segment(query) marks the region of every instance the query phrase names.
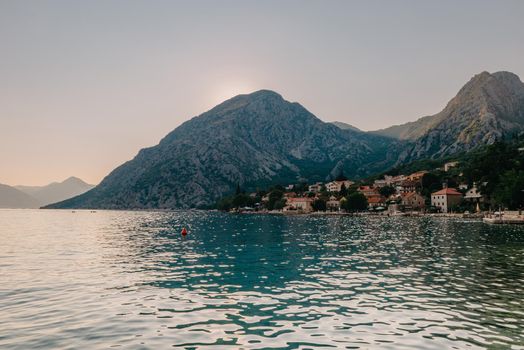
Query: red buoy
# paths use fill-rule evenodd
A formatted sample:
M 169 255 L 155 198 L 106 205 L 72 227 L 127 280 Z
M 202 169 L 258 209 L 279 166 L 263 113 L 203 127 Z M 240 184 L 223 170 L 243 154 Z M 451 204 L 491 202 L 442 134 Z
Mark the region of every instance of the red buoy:
M 182 236 L 186 236 L 187 235 L 187 231 L 185 227 L 183 227 L 181 232 Z

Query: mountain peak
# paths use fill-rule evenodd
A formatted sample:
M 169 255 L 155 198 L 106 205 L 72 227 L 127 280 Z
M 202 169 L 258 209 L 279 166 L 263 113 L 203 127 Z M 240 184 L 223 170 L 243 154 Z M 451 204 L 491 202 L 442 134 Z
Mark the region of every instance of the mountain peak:
M 281 95 L 271 90 L 262 89 L 248 94 L 240 94 L 233 97 L 219 104 L 211 109 L 208 113 L 227 113 L 233 110 L 242 108 L 250 104 L 255 103 L 263 102 L 264 103 L 270 102 L 275 103 L 283 102 L 285 101 Z
M 505 71 L 499 71 L 494 73 L 490 73 L 486 71 L 484 71 L 472 77 L 468 83 L 460 90 L 457 96 L 463 93 L 484 88 L 487 86 L 497 89 L 504 88 L 510 90 L 516 90 L 517 92 L 524 89 L 523 83 L 517 75 L 511 72 Z
M 512 80 L 521 82 L 519 76 L 511 72 L 507 71 L 499 71 L 492 74 L 494 76 L 498 79 L 501 80 Z
M 438 126 L 439 135 L 446 133 L 459 133 L 456 139 L 450 138 L 448 142 L 455 144 L 454 148 L 445 151 L 449 153 L 463 148 L 463 144 L 467 144 L 472 147 L 479 144 L 492 142 L 495 138 L 516 130 L 524 130 L 522 126 L 524 119 L 524 85 L 516 74 L 505 71 L 492 72 L 484 71 L 473 76 L 448 103 L 444 110 L 434 115 L 423 117 L 416 121 L 394 126 L 376 131 L 377 134 L 401 139 L 416 140 L 422 137 Z M 441 140 L 433 134 L 429 139 L 434 140 Z
M 233 97 L 223 102 L 223 103 L 227 103 L 229 101 L 242 100 L 251 101 L 263 99 L 267 99 L 284 100 L 282 96 L 276 92 L 271 90 L 263 89 L 251 93 L 245 94 L 240 94 Z
M 283 99 L 281 95 L 274 91 L 266 89 L 263 89 L 256 91 L 246 95 L 252 98 L 272 98 Z
M 394 162 L 388 155 L 394 141 L 361 132 L 346 132 L 333 125 L 323 122 L 299 104 L 286 101 L 280 94 L 269 90 L 261 90 L 248 94 L 235 96 L 210 110 L 187 121 L 172 131 L 156 146 L 141 150 L 135 158 L 119 167 L 106 177 L 94 190 L 50 207 L 148 208 L 207 207 L 239 185 L 245 190 L 253 190 L 277 183 L 288 184 L 300 181 L 322 181 L 343 169 L 345 174 L 355 177 L 370 173 L 375 167 L 381 170 Z M 369 168 L 361 165 L 373 163 Z
M 79 178 L 74 176 L 70 176 L 70 177 L 63 181 L 62 180 L 62 184 L 69 183 L 82 184 L 89 185 L 86 182 Z
M 455 110 L 458 108 L 462 109 L 466 106 L 472 106 L 478 109 L 491 110 L 490 105 L 500 109 L 506 109 L 503 114 L 521 114 L 517 111 L 511 110 L 507 110 L 509 106 L 523 103 L 524 97 L 524 85 L 516 74 L 506 71 L 502 71 L 491 73 L 485 71 L 474 76 L 458 93 L 450 102 L 445 110 Z

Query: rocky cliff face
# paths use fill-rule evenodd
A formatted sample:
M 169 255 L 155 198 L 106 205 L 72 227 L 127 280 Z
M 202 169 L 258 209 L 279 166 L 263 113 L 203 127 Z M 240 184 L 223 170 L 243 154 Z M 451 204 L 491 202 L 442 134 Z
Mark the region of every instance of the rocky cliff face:
M 471 79 L 446 106 L 444 110 L 435 115 L 422 118 L 416 121 L 376 131 L 374 133 L 403 140 L 408 140 L 414 143 L 412 147 L 408 147 L 400 158 L 401 162 L 424 158 L 437 158 L 471 150 L 480 146 L 493 143 L 497 139 L 507 137 L 514 133 L 524 131 L 524 85 L 516 74 L 508 72 L 498 72 L 491 74 L 487 72 L 482 72 Z
M 301 181 L 320 181 L 336 175 L 342 170 L 352 177 L 365 175 L 385 169 L 396 161 L 395 148 L 400 147 L 399 143 L 390 139 L 353 130 L 343 130 L 329 123 L 322 122 L 299 104 L 286 101 L 276 93 L 266 90 L 232 98 L 209 111 L 186 122 L 166 136 L 157 146 L 141 150 L 135 158 L 119 167 L 106 177 L 99 186 L 83 195 L 51 206 L 56 207 L 131 208 L 159 208 L 198 207 L 213 204 L 217 199 L 233 190 L 239 184 L 248 190 L 276 183 L 286 184 Z
M 497 140 L 515 133 L 524 131 L 524 85 L 516 75 L 508 72 L 499 72 L 492 74 L 484 71 L 470 80 L 448 104 L 443 111 L 432 117 L 437 121 L 433 127 L 415 141 L 413 148 L 409 151 L 405 160 L 417 159 L 429 157 L 437 158 L 460 152 L 468 151 L 483 145 L 490 144 Z

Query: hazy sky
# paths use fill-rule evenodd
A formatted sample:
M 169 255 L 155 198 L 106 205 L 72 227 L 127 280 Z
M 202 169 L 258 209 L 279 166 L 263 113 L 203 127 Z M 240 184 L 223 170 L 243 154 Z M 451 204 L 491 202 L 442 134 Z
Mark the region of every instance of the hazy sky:
M 157 144 L 160 138 L 184 121 L 207 110 L 228 97 L 264 88 L 275 90 L 291 101 L 298 101 L 324 121 L 339 120 L 369 130 L 413 120 L 425 115 L 437 113 L 470 77 L 482 71 L 509 70 L 524 78 L 524 1 L 456 1 L 267 1 L 153 1 L 92 1 L 0 0 L 0 183 L 38 185 L 75 175 L 96 184 L 115 167 L 134 156 L 140 148 Z

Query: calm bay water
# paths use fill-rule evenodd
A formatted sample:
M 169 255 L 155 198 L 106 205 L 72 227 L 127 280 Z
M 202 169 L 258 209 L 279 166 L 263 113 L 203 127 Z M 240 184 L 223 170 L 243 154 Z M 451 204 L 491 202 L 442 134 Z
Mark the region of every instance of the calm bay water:
M 0 210 L 0 349 L 102 349 L 117 347 L 134 349 L 182 347 L 191 348 L 313 348 L 317 347 L 405 349 L 524 349 L 524 227 L 490 226 L 475 221 L 434 218 L 388 218 L 240 216 L 205 212 L 149 212 Z M 178 233 L 183 225 L 189 227 L 189 236 L 184 240 Z

